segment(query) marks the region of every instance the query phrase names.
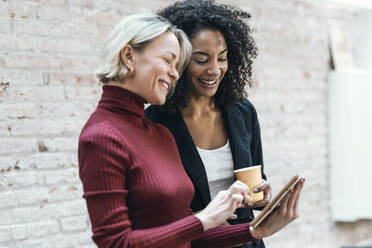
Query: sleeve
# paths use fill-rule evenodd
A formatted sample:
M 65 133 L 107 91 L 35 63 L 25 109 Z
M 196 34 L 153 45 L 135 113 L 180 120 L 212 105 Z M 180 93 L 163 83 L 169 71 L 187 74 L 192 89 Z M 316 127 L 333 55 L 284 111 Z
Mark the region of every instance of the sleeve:
M 133 230 L 130 218 L 128 214 L 130 209 L 126 201 L 126 197 L 128 193 L 126 186 L 126 180 L 128 169 L 132 163 L 132 159 L 130 155 L 119 141 L 117 133 L 111 129 L 107 128 L 100 128 L 100 130 L 85 131 L 80 137 L 78 150 L 79 168 L 79 174 L 83 184 L 84 192 L 83 196 L 86 200 L 89 216 L 92 224 L 93 238 L 98 247 L 149 247 L 153 248 L 160 247 L 177 247 L 185 243 L 202 236 L 204 232 L 201 222 L 195 216 L 189 216 L 164 226 L 157 227 L 139 230 Z
M 258 164 L 262 165 L 262 175 L 263 179 L 267 180 L 267 178 L 264 172 L 264 168 L 263 153 L 262 148 L 261 133 L 260 126 L 256 110 L 254 106 L 247 100 L 247 104 L 249 104 L 249 109 L 250 109 L 249 113 L 251 116 L 250 120 L 252 121 L 251 125 L 249 126 L 252 126 L 252 138 L 250 148 L 251 148 L 252 160 L 253 164 L 260 165 Z
M 252 237 L 250 231 L 250 226 L 249 222 L 244 224 L 228 225 L 223 225 L 207 230 L 202 238 L 192 241 L 192 247 L 195 248 L 211 247 L 218 248 L 235 246 L 239 245 L 243 243 L 251 242 L 255 242 L 259 240 Z

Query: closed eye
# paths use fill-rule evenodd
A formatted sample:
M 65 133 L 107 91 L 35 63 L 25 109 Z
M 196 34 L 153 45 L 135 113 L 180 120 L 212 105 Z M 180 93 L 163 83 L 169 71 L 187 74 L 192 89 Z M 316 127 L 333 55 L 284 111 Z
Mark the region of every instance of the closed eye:
M 170 59 L 169 59 L 165 57 L 162 59 L 168 64 L 170 64 L 171 63 Z
M 204 64 L 208 62 L 208 60 L 199 60 L 195 59 L 195 62 L 199 64 Z

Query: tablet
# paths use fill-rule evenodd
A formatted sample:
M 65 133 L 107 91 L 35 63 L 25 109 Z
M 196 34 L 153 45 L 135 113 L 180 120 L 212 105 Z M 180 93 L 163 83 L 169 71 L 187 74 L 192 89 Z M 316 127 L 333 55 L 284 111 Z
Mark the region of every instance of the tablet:
M 274 211 L 276 207 L 278 207 L 283 199 L 288 193 L 291 189 L 293 189 L 298 182 L 302 179 L 299 175 L 296 175 L 288 182 L 274 198 L 271 202 L 269 202 L 257 217 L 251 222 L 251 226 L 254 228 L 258 227 L 263 220 L 267 217 Z

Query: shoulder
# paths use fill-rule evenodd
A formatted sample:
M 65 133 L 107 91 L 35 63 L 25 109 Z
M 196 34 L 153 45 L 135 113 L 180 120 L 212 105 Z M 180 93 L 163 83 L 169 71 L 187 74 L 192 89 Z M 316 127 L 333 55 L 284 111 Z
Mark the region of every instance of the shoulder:
M 245 97 L 242 101 L 238 101 L 238 102 L 234 104 L 234 107 L 241 111 L 244 115 L 258 116 L 255 108 L 253 104 L 246 98 Z
M 120 138 L 120 133 L 117 128 L 111 121 L 107 120 L 97 120 L 89 119 L 88 121 L 82 130 L 79 137 L 79 146 L 82 145 L 92 143 L 101 143 L 112 142 L 117 143 L 117 142 Z
M 162 106 L 156 105 L 151 105 L 145 109 L 145 116 L 150 120 L 156 123 L 163 124 L 164 124 L 172 117 L 169 114 L 162 111 Z

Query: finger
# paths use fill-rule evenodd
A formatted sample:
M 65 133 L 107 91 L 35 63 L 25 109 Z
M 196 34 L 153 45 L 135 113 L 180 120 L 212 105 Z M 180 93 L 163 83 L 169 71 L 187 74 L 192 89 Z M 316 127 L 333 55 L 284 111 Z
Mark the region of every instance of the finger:
M 248 187 L 245 183 L 239 180 L 237 180 L 232 184 L 235 185 L 233 184 L 240 185 L 244 185 Z
M 243 185 L 234 185 L 229 188 L 229 189 L 233 194 L 238 193 L 242 194 L 247 193 L 249 192 L 249 188 L 247 186 Z
M 255 207 L 254 204 L 254 202 L 250 201 L 244 201 L 243 205 L 244 203 L 244 207 L 252 208 Z
M 303 184 L 302 179 L 295 187 L 292 191 L 293 192 L 291 197 L 289 198 L 287 212 L 287 216 L 291 219 L 293 220 L 298 218 L 298 213 L 296 208 L 297 204 L 295 203 L 298 201 L 300 190 L 301 192 L 302 184 Z
M 288 206 L 289 209 L 294 210 L 296 205 L 296 201 L 298 200 L 299 194 L 302 188 L 303 183 L 302 180 L 298 183 L 297 184 L 293 190 L 293 194 L 289 201 Z
M 253 198 L 247 193 L 245 194 L 244 195 L 244 202 L 248 202 L 249 204 L 252 203 L 253 203 Z
M 256 193 L 269 189 L 271 187 L 269 182 L 265 181 L 262 181 L 264 182 L 254 188 L 253 191 L 255 193 Z
M 294 219 L 297 218 L 297 212 L 295 208 L 295 205 L 299 195 L 300 188 L 302 183 L 300 182 L 294 187 L 296 188 L 292 188 L 291 193 L 292 193 L 290 198 L 289 199 L 287 208 L 288 214 L 289 217 Z
M 270 186 L 269 188 L 267 188 L 263 191 L 264 193 L 264 199 L 262 200 L 270 201 L 272 197 L 272 191 Z
M 279 207 L 282 214 L 286 214 L 288 206 L 287 207 L 290 196 L 291 198 L 292 193 L 289 192 L 284 198 L 282 201 L 283 202 L 279 205 L 281 206 Z
M 261 207 L 266 206 L 269 202 L 268 200 L 264 199 L 256 202 L 254 202 L 249 206 L 254 207 Z
M 231 207 L 232 205 L 234 212 L 235 210 L 235 209 L 240 207 L 242 204 L 242 202 L 244 198 L 243 198 L 242 194 L 233 194 L 232 196 Z
M 231 214 L 231 216 L 227 219 L 231 220 L 235 220 L 239 217 L 235 214 Z
M 267 200 L 269 202 L 270 201 L 272 197 L 272 192 L 270 187 L 270 189 L 267 193 L 266 191 L 264 195 L 264 200 Z
M 229 191 L 233 194 L 242 194 L 245 200 L 247 201 L 251 201 L 252 199 L 249 195 L 249 187 L 247 185 L 240 183 L 234 183 L 231 187 L 230 185 Z M 239 182 L 238 180 L 237 182 Z
M 238 194 L 242 196 L 243 198 L 242 203 L 238 206 L 240 207 L 243 203 L 244 202 L 249 202 L 253 200 L 254 199 L 250 197 L 248 193 L 240 193 L 239 192 L 235 193 L 236 194 Z M 230 189 L 225 192 L 228 192 L 230 198 L 231 197 L 234 195 L 234 193 L 232 193 Z
M 236 181 L 228 188 L 231 189 L 233 193 L 237 193 L 233 190 L 241 189 L 239 190 L 243 190 L 249 192 L 249 190 L 250 190 L 248 186 L 242 182 L 238 180 Z
M 294 204 L 294 208 L 296 212 L 297 210 L 298 204 L 300 197 L 302 189 L 304 185 L 304 180 L 305 182 L 304 178 L 300 183 L 301 183 L 299 190 L 298 197 L 297 196 L 296 200 Z

